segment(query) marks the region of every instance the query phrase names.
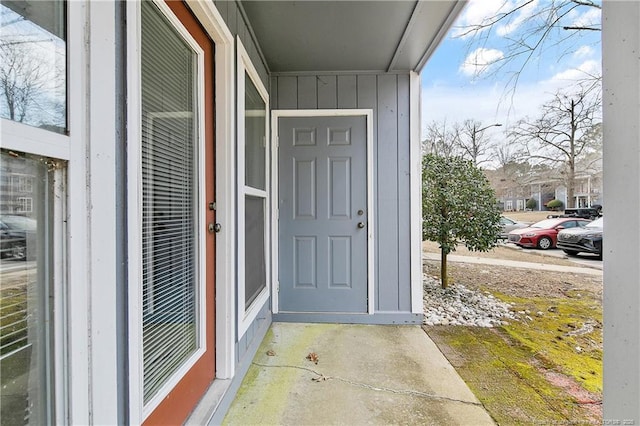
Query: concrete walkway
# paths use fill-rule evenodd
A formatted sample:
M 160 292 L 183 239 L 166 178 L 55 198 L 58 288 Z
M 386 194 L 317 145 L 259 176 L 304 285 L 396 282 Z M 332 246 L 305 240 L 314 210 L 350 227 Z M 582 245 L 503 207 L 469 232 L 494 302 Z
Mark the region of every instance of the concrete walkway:
M 589 267 L 553 265 L 544 263 L 515 261 L 509 260 L 470 256 L 452 255 L 447 255 L 447 261 L 457 262 L 493 265 L 531 269 L 556 272 L 565 272 L 598 276 L 602 276 L 602 270 Z M 440 254 L 434 253 L 422 253 L 423 259 L 440 261 Z
M 274 323 L 265 338 L 225 419 L 224 424 L 235 425 L 358 425 L 370 424 L 443 425 L 495 425 L 492 419 L 437 347 L 419 326 L 400 326 Z M 312 352 L 318 355 L 318 364 L 305 358 Z

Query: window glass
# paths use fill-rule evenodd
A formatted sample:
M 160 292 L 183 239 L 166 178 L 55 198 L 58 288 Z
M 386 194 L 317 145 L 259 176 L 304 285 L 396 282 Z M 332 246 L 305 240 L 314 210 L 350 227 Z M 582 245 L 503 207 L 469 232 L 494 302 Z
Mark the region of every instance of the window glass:
M 0 5 L 0 117 L 60 133 L 66 132 L 67 124 L 66 50 L 65 1 L 3 1 Z
M 53 301 L 50 285 L 49 267 L 51 252 L 49 245 L 50 219 L 52 186 L 46 159 L 23 155 L 3 150 L 0 154 L 0 260 L 0 416 L 2 425 L 51 424 L 53 395 L 52 388 L 51 308 Z
M 265 132 L 266 106 L 264 101 L 249 76 L 245 72 L 245 181 L 245 185 L 258 189 L 265 190 Z
M 197 151 L 198 151 L 196 98 L 195 93 L 196 55 L 152 2 L 142 2 L 142 9 L 142 154 L 142 240 L 143 274 L 142 290 L 143 302 L 143 399 L 146 404 L 198 348 L 199 327 L 197 311 L 198 253 L 197 213 L 198 173 Z

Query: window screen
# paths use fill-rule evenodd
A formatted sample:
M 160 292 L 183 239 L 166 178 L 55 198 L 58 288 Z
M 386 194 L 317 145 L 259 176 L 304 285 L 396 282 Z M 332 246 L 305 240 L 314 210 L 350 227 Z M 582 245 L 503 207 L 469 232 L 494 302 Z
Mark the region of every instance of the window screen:
M 266 252 L 265 248 L 266 208 L 267 201 L 266 182 L 267 159 L 266 152 L 266 103 L 260 94 L 249 74 L 245 70 L 244 77 L 244 108 L 243 112 L 244 130 L 244 256 L 244 284 L 244 302 L 245 312 L 266 287 Z
M 142 80 L 142 196 L 143 316 L 143 398 L 145 403 L 150 400 L 171 376 L 198 347 L 197 284 L 198 277 L 197 202 L 198 181 L 195 80 L 196 74 L 196 55 L 154 5 L 150 2 L 142 2 L 142 54 L 141 58 Z
M 266 107 L 264 102 L 254 84 L 245 72 L 245 185 L 261 190 L 265 190 L 265 172 L 266 168 L 265 147 L 265 130 Z
M 266 285 L 265 244 L 265 221 L 264 208 L 265 202 L 264 198 L 251 196 L 245 196 L 245 309 L 248 308 Z

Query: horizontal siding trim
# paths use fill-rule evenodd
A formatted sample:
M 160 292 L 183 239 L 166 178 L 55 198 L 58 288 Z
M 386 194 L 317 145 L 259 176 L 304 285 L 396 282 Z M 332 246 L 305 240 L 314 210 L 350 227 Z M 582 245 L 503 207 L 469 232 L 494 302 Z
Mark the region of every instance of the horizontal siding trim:
M 297 71 L 289 72 L 274 72 L 270 74 L 272 77 L 285 76 L 323 76 L 336 75 L 340 76 L 357 75 L 408 75 L 408 71 L 393 71 L 389 72 L 382 70 L 349 70 L 345 71 L 303 71 L 295 72 Z

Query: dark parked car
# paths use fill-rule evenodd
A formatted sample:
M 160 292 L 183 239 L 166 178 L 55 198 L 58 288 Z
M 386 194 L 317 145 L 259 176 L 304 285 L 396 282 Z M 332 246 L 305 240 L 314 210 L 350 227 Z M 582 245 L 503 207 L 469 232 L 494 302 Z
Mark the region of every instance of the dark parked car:
M 501 216 L 500 219 L 501 230 L 499 236 L 500 239 L 508 239 L 508 234 L 513 230 L 528 227 L 529 225 L 525 223 L 515 221 L 505 216 Z
M 35 233 L 37 224 L 36 220 L 16 215 L 4 215 L 0 217 L 0 257 L 5 258 L 11 258 L 19 260 L 26 260 L 27 256 L 27 240 L 31 241 Z
M 602 259 L 603 225 L 603 218 L 599 218 L 588 224 L 583 228 L 575 228 L 562 230 L 558 233 L 557 242 L 557 247 L 561 249 L 566 253 L 570 255 L 575 255 L 581 252 L 595 253 Z
M 509 241 L 523 247 L 528 247 L 539 248 L 544 250 L 555 247 L 558 232 L 564 229 L 578 227 L 583 227 L 589 223 L 589 220 L 578 218 L 554 218 L 543 220 L 534 224 L 529 227 L 515 230 L 508 233 Z
M 593 207 L 585 208 L 569 208 L 565 209 L 562 215 L 551 215 L 547 216 L 548 218 L 567 217 L 575 217 L 587 219 L 592 220 L 596 219 L 602 216 L 602 206 L 598 205 L 594 205 Z

